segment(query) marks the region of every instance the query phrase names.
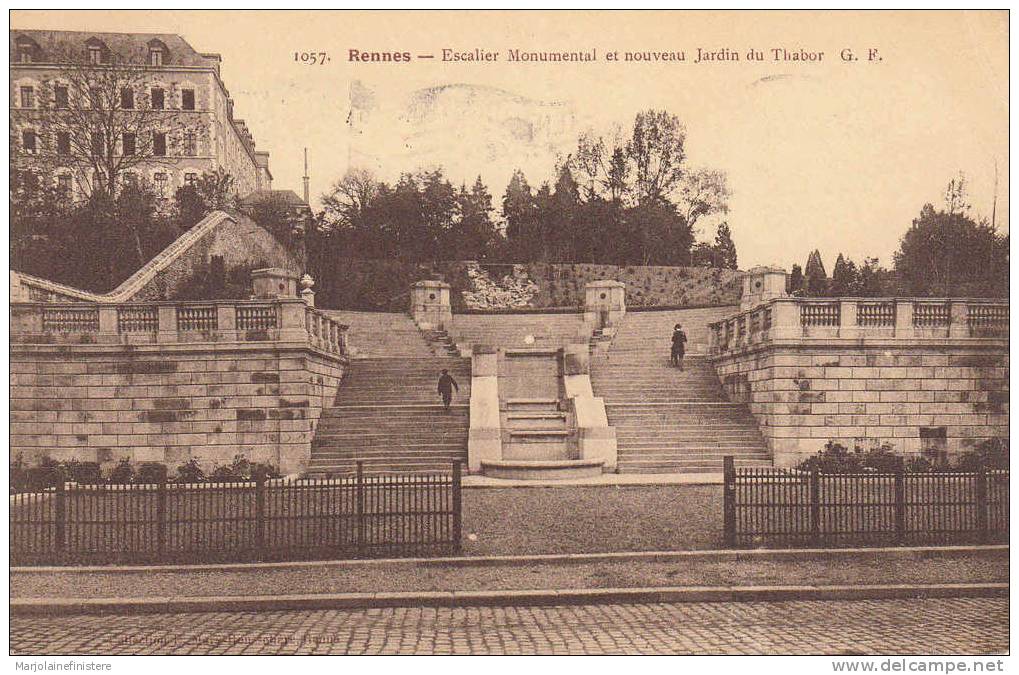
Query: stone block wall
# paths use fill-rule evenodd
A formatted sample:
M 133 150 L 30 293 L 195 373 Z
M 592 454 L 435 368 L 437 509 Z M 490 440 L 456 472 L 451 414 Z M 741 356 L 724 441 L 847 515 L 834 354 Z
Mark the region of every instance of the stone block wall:
M 820 450 L 830 438 L 850 448 L 859 445 L 866 448 L 888 443 L 899 453 L 919 454 L 930 440 L 944 435 L 944 444 L 949 456 L 968 450 L 986 438 L 1008 436 L 1009 359 L 1007 346 L 966 344 L 966 340 L 946 340 L 941 344 L 863 344 L 862 340 L 855 344 L 764 345 L 715 357 L 716 369 L 731 400 L 748 403 L 771 449 L 777 466 L 791 466 Z
M 322 408 L 332 404 L 343 370 L 343 361 L 309 349 L 243 344 L 211 346 L 198 344 L 165 346 L 87 345 L 15 345 L 11 353 L 11 459 L 19 455 L 30 465 L 45 455 L 60 460 L 99 461 L 106 469 L 124 458 L 165 463 L 171 472 L 193 457 L 207 469 L 231 462 L 235 455 L 280 466 L 284 474 L 303 471 L 310 457 L 310 443 Z

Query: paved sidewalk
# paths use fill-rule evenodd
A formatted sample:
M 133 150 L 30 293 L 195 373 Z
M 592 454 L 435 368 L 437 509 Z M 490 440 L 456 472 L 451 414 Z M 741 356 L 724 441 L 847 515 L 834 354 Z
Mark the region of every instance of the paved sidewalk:
M 558 590 L 655 587 L 681 587 L 812 586 L 878 584 L 923 584 L 1009 582 L 1008 547 L 982 549 L 895 549 L 844 551 L 676 553 L 578 556 L 508 560 L 478 559 L 321 563 L 183 568 L 112 570 L 93 568 L 85 570 L 50 568 L 43 571 L 16 569 L 10 575 L 12 598 L 130 598 L 135 597 L 262 596 L 391 592 L 445 592 L 554 589 Z
M 592 477 L 557 480 L 518 480 L 493 478 L 480 475 L 463 476 L 462 487 L 469 488 L 488 487 L 492 488 L 519 487 L 537 487 L 546 488 L 588 486 L 638 486 L 661 485 L 723 485 L 723 473 L 673 473 L 651 474 L 619 474 L 607 473 Z
M 961 599 L 755 602 L 751 603 L 611 604 L 542 607 L 408 608 L 266 612 L 163 614 L 139 616 L 11 617 L 10 649 L 13 654 L 658 654 L 999 654 L 1008 650 L 1008 599 Z

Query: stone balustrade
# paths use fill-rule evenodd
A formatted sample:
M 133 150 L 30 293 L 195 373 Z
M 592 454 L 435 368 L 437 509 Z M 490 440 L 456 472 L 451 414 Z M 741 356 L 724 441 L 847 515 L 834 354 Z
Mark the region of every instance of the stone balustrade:
M 747 349 L 760 344 L 782 341 L 804 341 L 832 340 L 854 342 L 873 339 L 899 342 L 945 339 L 1007 339 L 1009 334 L 1009 307 L 1007 302 L 981 299 L 913 298 L 800 298 L 787 297 L 774 299 L 711 325 L 711 353 L 716 355 Z
M 113 304 L 79 303 L 11 303 L 11 342 L 21 344 L 105 344 L 156 345 L 213 342 L 287 342 L 305 344 L 324 352 L 339 356 L 347 355 L 346 333 L 347 327 L 295 297 L 244 301 L 157 302 Z

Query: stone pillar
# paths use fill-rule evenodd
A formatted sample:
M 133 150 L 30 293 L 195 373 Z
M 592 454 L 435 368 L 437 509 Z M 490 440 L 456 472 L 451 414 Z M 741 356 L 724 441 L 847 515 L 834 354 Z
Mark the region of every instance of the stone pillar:
M 501 417 L 499 404 L 498 373 L 498 351 L 494 348 L 478 345 L 472 356 L 472 372 L 470 410 L 470 424 L 468 442 L 468 470 L 473 473 L 480 472 L 482 461 L 498 460 L 502 459 Z
M 803 333 L 800 316 L 800 305 L 794 298 L 776 300 L 771 305 L 772 311 L 770 337 L 774 340 L 779 339 L 797 338 L 802 337 Z
M 858 306 L 856 300 L 842 300 L 840 303 L 840 322 L 837 335 L 842 338 L 853 339 L 857 338 L 861 333 L 858 323 Z
M 968 322 L 968 304 L 964 301 L 951 300 L 949 304 L 950 319 L 948 336 L 952 338 L 961 338 L 970 337 Z
M 751 269 L 743 275 L 742 284 L 742 293 L 740 303 L 740 311 L 746 311 L 775 298 L 786 297 L 786 272 L 783 268 L 759 266 Z
M 450 297 L 450 285 L 442 281 L 434 280 L 423 280 L 412 284 L 411 301 L 411 315 L 416 324 L 423 330 L 446 330 L 452 325 L 452 317 Z
M 900 339 L 912 339 L 915 335 L 915 331 L 913 323 L 914 303 L 912 300 L 903 300 L 899 299 L 895 301 L 895 338 Z
M 157 306 L 158 326 L 157 341 L 161 343 L 172 343 L 178 341 L 177 318 L 177 307 L 174 305 L 167 305 L 161 304 Z
M 9 295 L 11 303 L 20 302 L 30 302 L 30 297 L 27 287 L 22 284 L 20 275 L 14 271 L 10 271 L 10 290 Z
M 285 297 L 293 298 L 298 297 L 297 291 L 298 275 L 282 268 L 264 268 L 251 271 L 253 295 L 258 299 L 265 299 Z
M 602 280 L 587 283 L 585 287 L 585 303 L 584 320 L 587 327 L 592 330 L 600 328 L 615 328 L 626 313 L 625 296 L 625 283 L 611 280 Z
M 118 333 L 118 311 L 116 306 L 104 305 L 98 306 L 99 330 L 99 334 L 109 334 L 114 335 Z

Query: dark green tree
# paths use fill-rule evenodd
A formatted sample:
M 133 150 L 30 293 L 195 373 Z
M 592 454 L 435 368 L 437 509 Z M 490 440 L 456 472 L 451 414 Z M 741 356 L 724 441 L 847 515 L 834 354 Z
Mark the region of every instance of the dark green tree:
M 718 227 L 716 232 L 714 248 L 715 256 L 715 266 L 725 269 L 730 269 L 734 270 L 738 269 L 737 262 L 737 253 L 735 245 L 731 237 L 731 231 L 727 223 L 723 222 Z

